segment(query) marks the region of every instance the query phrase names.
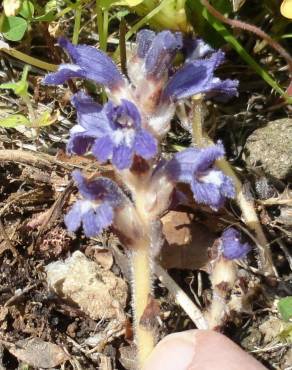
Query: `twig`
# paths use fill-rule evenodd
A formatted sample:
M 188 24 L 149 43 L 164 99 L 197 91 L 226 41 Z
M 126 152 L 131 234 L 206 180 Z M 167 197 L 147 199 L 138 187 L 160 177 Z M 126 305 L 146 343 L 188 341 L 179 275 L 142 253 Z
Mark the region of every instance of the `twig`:
M 165 269 L 162 268 L 159 264 L 155 263 L 155 273 L 159 279 L 165 286 L 169 291 L 175 298 L 177 302 L 187 314 L 199 330 L 200 329 L 208 329 L 207 323 L 201 311 L 178 285 L 170 276 Z
M 4 226 L 1 219 L 0 220 L 0 232 L 3 236 L 3 238 L 6 244 L 6 248 L 1 248 L 0 250 L 0 254 L 6 249 L 12 250 L 11 251 L 12 253 L 15 258 L 18 258 L 19 256 L 19 254 L 15 247 L 12 244 L 8 236 Z
M 49 229 L 56 220 L 60 215 L 62 213 L 62 209 L 65 202 L 69 196 L 72 191 L 74 183 L 72 179 L 68 184 L 65 189 L 58 197 L 54 203 L 48 211 L 46 215 L 46 217 L 40 228 L 36 238 L 36 239 L 35 243 L 41 235 L 42 236 L 47 229 Z
M 289 251 L 288 249 L 281 239 L 278 239 L 277 242 L 280 247 L 285 255 L 286 258 L 290 267 L 290 268 L 292 272 L 292 256 Z
M 0 150 L 0 162 L 15 162 L 20 164 L 24 164 L 34 166 L 40 168 L 46 167 L 47 168 L 51 168 L 52 164 L 58 165 L 64 167 L 62 168 L 70 169 L 75 166 L 65 164 L 51 156 L 43 153 L 36 152 L 17 149 L 18 150 Z

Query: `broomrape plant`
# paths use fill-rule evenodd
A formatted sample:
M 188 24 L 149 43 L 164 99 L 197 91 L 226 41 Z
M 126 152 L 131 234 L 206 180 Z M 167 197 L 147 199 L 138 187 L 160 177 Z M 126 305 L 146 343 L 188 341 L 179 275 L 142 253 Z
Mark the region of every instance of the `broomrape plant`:
M 193 40 L 184 40 L 181 34 L 164 31 L 157 34 L 149 30 L 142 30 L 137 35 L 137 41 L 128 60 L 128 77 L 124 76 L 113 62 L 107 55 L 93 47 L 82 45 L 73 45 L 63 37 L 58 43 L 69 53 L 72 63 L 60 65 L 58 71 L 47 75 L 44 80 L 45 84 L 62 84 L 72 78 L 81 78 L 91 80 L 104 87 L 109 100 L 102 107 L 82 90 L 73 96 L 72 103 L 76 109 L 78 122 L 71 130 L 67 149 L 69 153 L 80 155 L 91 152 L 99 163 L 111 161 L 119 178 L 123 184 L 122 188 L 110 179 L 102 177 L 86 179 L 79 170 L 72 173 L 82 199 L 76 201 L 65 217 L 65 223 L 68 229 L 74 232 L 82 226 L 86 237 L 96 236 L 109 226 L 117 234 L 131 261 L 132 271 L 133 306 L 135 337 L 138 353 L 138 367 L 141 368 L 145 359 L 153 348 L 155 339 L 154 328 L 144 323 L 143 315 L 152 293 L 152 261 L 158 254 L 163 241 L 161 217 L 169 208 L 187 202 L 187 197 L 176 187 L 180 183 L 188 184 L 196 202 L 209 206 L 215 211 L 224 205 L 226 198 L 235 198 L 234 182 L 214 165 L 215 160 L 224 157 L 224 148 L 221 142 L 205 148 L 192 147 L 175 154 L 170 160 L 164 160 L 161 155 L 160 143 L 170 129 L 170 122 L 174 115 L 178 104 L 185 103 L 193 96 L 199 94 L 205 98 L 216 96 L 220 98 L 228 98 L 237 95 L 238 80 L 222 80 L 215 76 L 215 70 L 224 61 L 224 52 L 214 50 L 199 39 Z M 222 238 L 221 247 L 225 259 L 241 258 L 248 252 L 249 246 L 241 244 L 236 230 L 230 228 Z M 185 62 L 176 72 L 173 63 L 177 53 L 185 54 Z

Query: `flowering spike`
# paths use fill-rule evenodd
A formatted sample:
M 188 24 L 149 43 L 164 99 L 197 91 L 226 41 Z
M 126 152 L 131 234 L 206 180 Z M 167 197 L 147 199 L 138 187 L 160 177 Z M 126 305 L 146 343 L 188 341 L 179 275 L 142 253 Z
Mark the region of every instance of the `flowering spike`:
M 239 231 L 233 228 L 228 228 L 228 229 L 224 231 L 221 237 L 221 239 L 222 249 L 224 257 L 230 260 L 235 259 L 239 259 L 244 258 L 251 249 L 251 246 L 247 243 L 242 243 L 240 240 L 240 235 Z

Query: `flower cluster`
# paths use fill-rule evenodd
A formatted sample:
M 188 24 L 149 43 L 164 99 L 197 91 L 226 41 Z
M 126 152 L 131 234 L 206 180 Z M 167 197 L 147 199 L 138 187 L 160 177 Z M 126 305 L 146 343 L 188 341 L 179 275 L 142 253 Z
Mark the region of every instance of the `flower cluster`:
M 49 74 L 44 79 L 45 84 L 61 84 L 72 78 L 89 79 L 104 87 L 110 100 L 102 106 L 84 92 L 79 92 L 72 97 L 72 104 L 76 108 L 78 123 L 71 130 L 67 149 L 69 153 L 82 155 L 90 151 L 100 163 L 110 160 L 123 179 L 125 186 L 132 191 L 131 199 L 114 183 L 110 179 L 99 178 L 92 181 L 87 180 L 77 171 L 73 176 L 84 199 L 76 202 L 65 218 L 68 229 L 75 232 L 82 223 L 86 236 L 94 236 L 110 225 L 116 226 L 116 213 L 128 207 L 137 219 L 150 210 L 151 217 L 157 220 L 170 204 L 177 183 L 188 183 L 197 202 L 207 205 L 216 210 L 223 206 L 226 198 L 233 198 L 235 194 L 234 186 L 230 178 L 215 167 L 214 162 L 224 156 L 224 149 L 221 143 L 205 148 L 190 148 L 178 153 L 169 161 L 161 160 L 159 153 L 159 141 L 167 134 L 178 102 L 182 102 L 196 94 L 201 94 L 205 97 L 217 96 L 228 98 L 237 95 L 238 80 L 222 80 L 215 76 L 215 70 L 224 61 L 224 52 L 215 51 L 201 40 L 184 40 L 181 34 L 164 31 L 157 34 L 149 30 L 143 30 L 138 33 L 136 45 L 129 51 L 128 66 L 128 78 L 123 75 L 111 59 L 107 55 L 93 47 L 82 45 L 72 45 L 68 40 L 62 39 L 58 42 L 68 53 L 73 63 L 61 65 L 57 72 Z M 127 182 L 143 161 L 147 163 L 142 181 L 138 176 L 134 183 L 134 188 Z M 175 68 L 175 59 L 179 52 L 185 56 L 185 64 L 180 68 Z M 136 213 L 135 202 L 140 208 Z

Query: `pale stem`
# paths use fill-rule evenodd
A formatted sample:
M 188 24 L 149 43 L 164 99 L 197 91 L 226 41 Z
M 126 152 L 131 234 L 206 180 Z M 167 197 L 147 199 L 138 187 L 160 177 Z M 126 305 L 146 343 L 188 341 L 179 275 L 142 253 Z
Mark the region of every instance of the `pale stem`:
M 146 359 L 154 348 L 154 334 L 152 328 L 145 326 L 140 322 L 152 292 L 152 274 L 150 260 L 150 255 L 149 244 L 143 242 L 143 245 L 138 245 L 136 249 L 131 253 L 132 259 L 132 279 L 133 301 L 134 329 L 135 338 L 137 349 L 137 355 L 138 369 L 141 369 Z

